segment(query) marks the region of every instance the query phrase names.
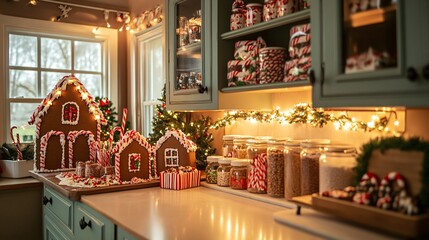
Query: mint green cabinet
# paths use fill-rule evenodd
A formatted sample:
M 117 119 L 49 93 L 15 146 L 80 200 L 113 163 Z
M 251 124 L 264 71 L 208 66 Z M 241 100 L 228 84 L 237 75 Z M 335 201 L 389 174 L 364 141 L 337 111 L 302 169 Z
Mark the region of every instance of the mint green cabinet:
M 117 227 L 117 235 L 116 240 L 136 240 L 139 239 L 135 237 L 120 227 Z
M 79 202 L 75 202 L 74 222 L 75 230 L 75 235 L 76 239 L 106 240 L 114 240 L 114 224 L 100 214 L 96 212 L 84 204 Z
M 403 1 L 368 1 L 366 2 L 382 4 L 377 6 L 354 6 L 352 1 L 311 1 L 312 56 L 314 73 L 313 102 L 314 107 L 361 107 L 384 106 L 429 107 L 429 31 L 427 27 L 429 23 L 429 2 L 425 0 Z

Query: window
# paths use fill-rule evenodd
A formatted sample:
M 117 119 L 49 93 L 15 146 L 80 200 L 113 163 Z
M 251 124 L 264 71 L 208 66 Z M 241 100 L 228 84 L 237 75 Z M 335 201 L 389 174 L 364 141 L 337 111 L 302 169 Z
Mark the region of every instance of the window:
M 142 33 L 136 35 L 136 41 L 135 45 L 136 51 L 136 64 L 131 64 L 136 66 L 136 77 L 133 89 L 136 89 L 135 98 L 138 99 L 135 107 L 137 115 L 136 123 L 136 128 L 146 136 L 149 136 L 152 130 L 152 120 L 156 110 L 155 106 L 161 102 L 159 100 L 162 96 L 162 90 L 164 86 L 163 52 L 162 29 L 162 24 L 159 24 Z
M 5 52 L 0 51 L 1 55 L 6 56 L 5 62 L 0 62 L 0 67 L 6 70 L 4 76 L 0 81 L 0 87 L 4 88 L 3 98 L 0 102 L 0 114 L 7 117 L 0 119 L 0 125 L 4 133 L 0 137 L 1 142 L 9 140 L 8 129 L 12 126 L 17 126 L 22 141 L 32 142 L 35 126 L 28 126 L 27 121 L 36 107 L 51 91 L 54 86 L 63 76 L 72 74 L 81 80 L 92 96 L 107 96 L 113 101 L 117 102 L 117 80 L 115 75 L 117 71 L 117 30 L 103 29 L 103 37 L 92 34 L 92 27 L 88 26 L 19 18 L 0 15 L 0 26 L 7 30 L 0 34 Z M 64 121 L 73 124 L 77 121 L 79 116 L 72 112 L 78 109 L 71 105 L 66 105 L 63 110 L 63 115 L 67 111 L 67 116 L 62 116 Z
M 128 157 L 128 166 L 129 172 L 136 172 L 140 171 L 141 159 L 141 155 L 137 153 L 130 153 Z
M 164 152 L 165 162 L 165 166 L 168 167 L 177 167 L 179 166 L 179 162 L 178 149 L 170 148 L 166 148 Z

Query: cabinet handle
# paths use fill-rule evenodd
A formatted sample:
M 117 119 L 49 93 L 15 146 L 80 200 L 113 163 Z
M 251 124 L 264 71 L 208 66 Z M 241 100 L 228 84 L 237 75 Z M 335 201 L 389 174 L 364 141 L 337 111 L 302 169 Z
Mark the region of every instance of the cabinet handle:
M 86 228 L 88 226 L 90 229 L 92 226 L 91 220 L 87 221 L 89 222 L 86 222 L 84 217 L 82 217 L 82 218 L 79 222 L 80 227 L 82 230 Z
M 417 80 L 418 76 L 417 71 L 414 69 L 416 68 L 410 67 L 407 70 L 407 78 L 411 81 L 413 82 Z
M 310 84 L 313 86 L 315 83 L 315 73 L 313 69 L 312 68 L 309 72 L 309 76 Z
M 43 201 L 42 199 L 43 205 L 47 205 L 49 202 L 52 206 L 52 197 L 49 198 L 49 199 L 45 196 L 43 196 Z
M 429 80 L 429 65 L 425 65 L 423 68 L 423 77 L 427 80 Z
M 202 94 L 205 92 L 208 92 L 208 87 L 207 86 L 203 87 L 202 85 L 199 85 L 198 92 Z

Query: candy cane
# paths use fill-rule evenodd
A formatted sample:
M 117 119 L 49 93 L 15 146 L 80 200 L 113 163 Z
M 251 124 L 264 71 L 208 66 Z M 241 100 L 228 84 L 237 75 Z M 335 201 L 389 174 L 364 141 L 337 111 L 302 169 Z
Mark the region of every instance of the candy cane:
M 18 128 L 16 126 L 12 126 L 10 130 L 10 134 L 12 142 L 13 142 L 16 147 L 17 151 L 17 160 L 20 161 L 18 160 L 23 160 L 23 157 L 21 149 L 20 138 L 18 132 L 16 136 L 17 140 L 15 141 L 13 134 L 13 130 Z
M 117 126 L 111 129 L 113 130 L 110 131 L 109 140 L 109 152 L 113 151 L 112 150 L 113 144 L 113 140 L 115 132 L 117 131 L 121 132 L 121 128 Z M 122 136 L 121 137 L 122 139 Z
M 125 128 L 127 117 L 127 108 L 124 108 L 123 111 L 122 121 L 121 130 L 121 137 L 123 136 L 125 132 Z
M 55 131 L 51 130 L 42 137 L 40 142 L 41 146 L 40 153 L 40 171 L 44 171 L 45 166 L 45 162 L 47 145 L 49 138 L 53 135 L 58 135 L 60 138 L 60 143 L 62 147 L 62 151 L 61 168 L 64 169 L 65 167 L 64 149 L 65 143 L 65 136 L 63 132 L 61 131 Z

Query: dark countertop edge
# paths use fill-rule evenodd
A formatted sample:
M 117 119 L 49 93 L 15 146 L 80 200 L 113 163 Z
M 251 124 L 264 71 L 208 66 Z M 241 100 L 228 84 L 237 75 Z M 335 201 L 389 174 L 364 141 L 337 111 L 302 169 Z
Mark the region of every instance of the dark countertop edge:
M 0 191 L 7 190 L 11 190 L 27 188 L 42 188 L 44 184 L 40 181 L 36 179 L 29 177 L 26 178 L 21 178 L 17 179 L 9 178 L 0 178 Z

